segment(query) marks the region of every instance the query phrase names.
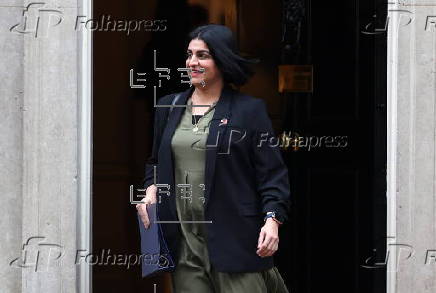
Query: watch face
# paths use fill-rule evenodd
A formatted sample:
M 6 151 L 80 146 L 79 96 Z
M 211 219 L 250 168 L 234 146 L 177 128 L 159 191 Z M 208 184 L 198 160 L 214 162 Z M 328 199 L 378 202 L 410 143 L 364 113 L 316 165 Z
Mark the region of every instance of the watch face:
M 278 221 L 282 223 L 284 222 L 284 217 L 279 214 L 280 213 L 274 212 L 268 212 L 267 215 L 267 217 L 272 217 L 276 219 Z M 266 218 L 265 219 L 266 221 Z

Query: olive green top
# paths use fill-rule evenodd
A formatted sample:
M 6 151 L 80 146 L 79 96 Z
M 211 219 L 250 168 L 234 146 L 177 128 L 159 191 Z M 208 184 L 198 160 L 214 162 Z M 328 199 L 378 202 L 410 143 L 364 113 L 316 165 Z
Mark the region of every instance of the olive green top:
M 197 119 L 198 131 L 192 121 L 192 100 L 190 97 L 187 102 L 187 106 L 172 138 L 171 144 L 174 157 L 174 171 L 176 187 L 176 204 L 178 216 L 181 222 L 181 228 L 184 236 L 190 236 L 187 234 L 194 234 L 199 240 L 203 242 L 205 238 L 205 229 L 204 225 L 209 225 L 206 223 L 188 223 L 185 221 L 204 221 L 204 189 L 205 191 L 204 179 L 206 152 L 206 142 L 209 131 L 209 124 L 215 112 L 215 103 L 208 109 L 201 118 Z M 195 243 L 188 243 L 194 246 Z

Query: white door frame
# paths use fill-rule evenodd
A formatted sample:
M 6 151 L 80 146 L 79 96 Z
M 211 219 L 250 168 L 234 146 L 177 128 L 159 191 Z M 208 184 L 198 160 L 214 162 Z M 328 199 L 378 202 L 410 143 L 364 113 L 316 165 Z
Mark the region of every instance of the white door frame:
M 387 223 L 386 254 L 387 258 L 386 273 L 386 293 L 396 293 L 396 245 L 390 245 L 390 239 L 396 240 L 396 201 L 397 179 L 397 132 L 398 128 L 397 124 L 398 84 L 398 45 L 399 13 L 395 12 L 400 9 L 398 3 L 392 3 L 388 5 L 388 19 L 389 23 L 387 45 L 387 158 L 386 162 L 387 174 L 387 189 L 386 193 L 387 201 Z
M 77 218 L 77 249 L 85 250 L 88 253 L 92 253 L 92 140 L 92 99 L 93 87 L 92 83 L 93 69 L 93 56 L 92 31 L 85 28 L 78 31 L 78 55 L 79 91 L 78 120 L 79 124 L 78 131 L 78 164 L 79 174 L 78 178 L 79 182 L 78 195 Z M 85 262 L 80 262 L 77 272 L 77 291 L 81 293 L 92 293 L 92 266 Z M 78 15 L 85 16 L 90 20 L 93 15 L 93 0 L 81 0 Z

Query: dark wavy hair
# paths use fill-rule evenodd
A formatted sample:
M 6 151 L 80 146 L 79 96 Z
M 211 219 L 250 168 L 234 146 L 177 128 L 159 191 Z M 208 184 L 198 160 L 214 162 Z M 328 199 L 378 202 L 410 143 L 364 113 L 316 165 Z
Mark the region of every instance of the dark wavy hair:
M 189 35 L 188 43 L 194 39 L 198 39 L 204 41 L 208 47 L 215 62 L 223 77 L 224 83 L 231 84 L 238 86 L 244 85 L 254 73 L 251 65 L 258 62 L 258 60 L 252 60 L 246 59 L 240 56 L 236 41 L 231 30 L 226 26 L 214 24 L 208 24 L 195 28 Z

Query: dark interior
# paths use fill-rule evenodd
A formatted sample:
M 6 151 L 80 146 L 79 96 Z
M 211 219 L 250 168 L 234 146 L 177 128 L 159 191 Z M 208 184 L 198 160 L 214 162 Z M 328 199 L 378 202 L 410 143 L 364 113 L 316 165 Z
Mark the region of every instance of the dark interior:
M 176 69 L 184 66 L 185 36 L 195 26 L 210 22 L 228 25 L 237 35 L 242 55 L 260 58 L 255 77 L 239 90 L 265 99 L 277 135 L 285 132 L 293 138 L 302 137 L 300 146 L 283 148 L 283 155 L 289 170 L 293 203 L 289 222 L 280 228 L 280 248 L 274 259 L 291 293 L 323 292 L 386 292 L 385 267 L 373 266 L 375 260 L 383 262 L 386 237 L 386 33 L 367 33 L 369 29 L 381 24 L 386 16 L 386 8 L 380 0 L 369 1 L 357 0 L 321 1 L 201 0 L 197 1 L 167 0 L 128 1 L 94 0 L 94 20 L 106 15 L 116 20 L 164 20 L 165 31 L 139 31 L 133 32 L 96 30 L 94 34 L 93 155 L 93 254 L 140 254 L 138 226 L 135 207 L 129 201 L 129 186 L 140 188 L 146 160 L 151 150 L 153 127 L 153 85 L 157 85 L 157 75 L 153 69 L 153 50 L 157 50 L 157 65 L 171 69 L 171 80 L 162 80 L 162 87 L 157 89 L 158 96 L 186 89 L 188 85 L 181 83 Z M 93 292 L 155 292 L 171 292 L 169 274 L 141 280 L 139 265 L 131 267 L 101 263 L 93 265 Z M 279 65 L 308 65 L 312 70 L 313 89 L 279 92 Z M 129 85 L 129 69 L 147 73 L 147 88 L 133 90 Z M 314 145 L 304 143 L 313 136 Z

